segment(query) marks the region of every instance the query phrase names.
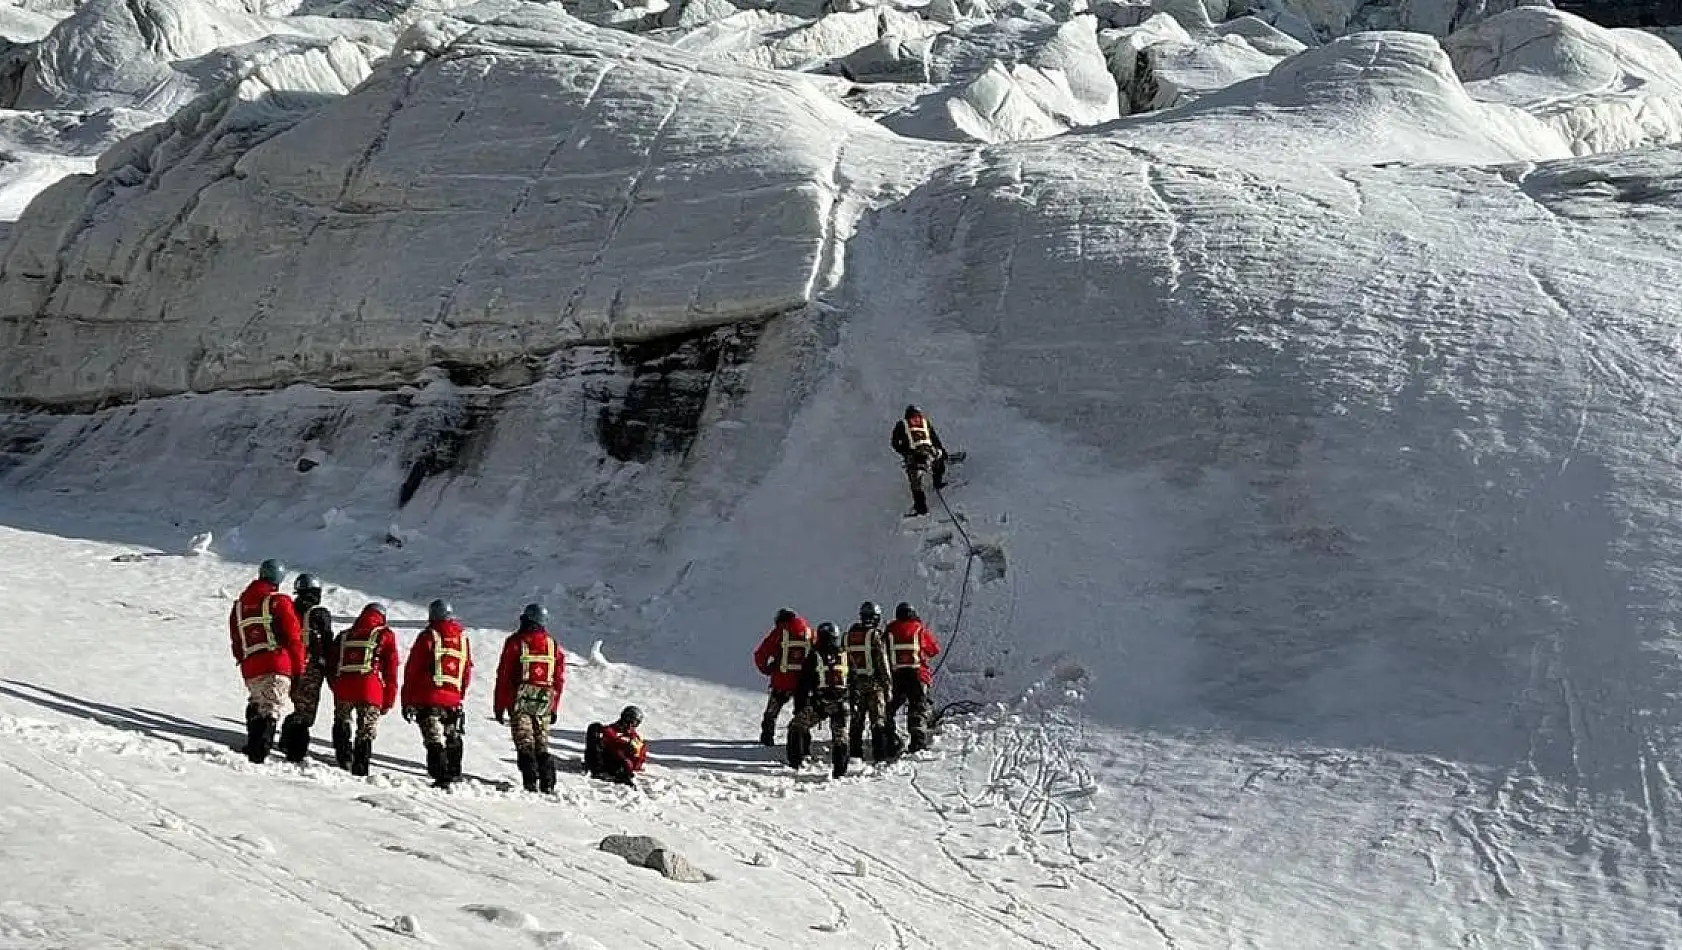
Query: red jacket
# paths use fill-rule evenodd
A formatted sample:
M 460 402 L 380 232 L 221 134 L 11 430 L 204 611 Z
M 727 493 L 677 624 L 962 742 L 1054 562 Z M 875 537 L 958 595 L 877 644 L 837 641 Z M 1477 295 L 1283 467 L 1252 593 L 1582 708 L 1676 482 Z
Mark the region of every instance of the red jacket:
M 499 716 L 513 709 L 519 690 L 525 686 L 550 688 L 550 713 L 556 715 L 564 687 L 565 669 L 565 652 L 543 627 L 534 627 L 511 634 L 505 641 L 498 668 L 493 709 Z
M 270 674 L 295 677 L 305 669 L 305 656 L 299 621 L 290 596 L 279 592 L 276 585 L 259 579 L 252 582 L 237 599 L 229 618 L 230 641 L 233 657 L 240 665 L 242 678 L 249 679 Z M 242 619 L 246 623 L 242 633 Z
M 932 672 L 926 660 L 939 654 L 940 648 L 931 631 L 918 619 L 892 621 L 884 632 L 884 638 L 887 643 L 892 668 L 896 674 L 903 669 L 917 668 L 920 681 L 926 685 L 932 684 Z
M 792 692 L 797 688 L 806 653 L 813 641 L 813 633 L 803 618 L 795 617 L 785 629 L 781 626 L 774 626 L 763 639 L 754 652 L 755 667 L 762 673 L 770 677 L 770 689 L 777 692 Z
M 471 682 L 472 660 L 469 640 L 459 622 L 454 619 L 447 619 L 438 624 L 428 626 L 416 638 L 409 653 L 403 677 L 402 704 L 405 708 L 432 707 L 455 709 L 460 707 Z
M 337 701 L 378 705 L 382 711 L 389 711 L 396 701 L 398 693 L 398 650 L 395 635 L 386 624 L 386 617 L 376 610 L 365 608 L 355 622 L 337 638 L 329 659 L 332 693 Z
M 643 768 L 647 756 L 646 744 L 634 727 L 611 724 L 604 727 L 600 735 L 600 747 L 603 754 L 626 764 L 630 771 L 639 773 Z

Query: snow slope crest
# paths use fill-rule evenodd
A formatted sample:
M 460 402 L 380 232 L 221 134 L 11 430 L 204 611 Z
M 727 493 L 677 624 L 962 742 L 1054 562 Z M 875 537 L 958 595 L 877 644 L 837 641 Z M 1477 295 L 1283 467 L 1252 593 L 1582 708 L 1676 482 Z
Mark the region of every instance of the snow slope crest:
M 1483 101 L 1514 106 L 1535 116 L 1566 139 L 1575 154 L 1601 153 L 1682 141 L 1682 54 L 1654 35 L 1640 30 L 1606 29 L 1575 16 L 1545 7 L 1523 7 L 1491 18 L 1446 38 L 1443 45 L 1471 95 Z
M 1368 163 L 1400 160 L 1477 163 L 1544 160 L 1571 154 L 1562 137 L 1537 119 L 1511 106 L 1476 101 L 1462 84 L 1445 52 L 1434 38 L 1419 33 L 1367 32 L 1344 37 L 1285 59 L 1265 75 L 1236 84 L 1167 113 L 1142 116 L 1138 122 L 1158 128 L 1152 139 L 1173 130 L 1189 145 L 1210 149 L 1231 148 L 1266 156 L 1313 156 L 1338 163 Z M 1228 145 L 1204 130 L 1222 126 Z M 1232 122 L 1244 127 L 1243 135 L 1231 136 Z

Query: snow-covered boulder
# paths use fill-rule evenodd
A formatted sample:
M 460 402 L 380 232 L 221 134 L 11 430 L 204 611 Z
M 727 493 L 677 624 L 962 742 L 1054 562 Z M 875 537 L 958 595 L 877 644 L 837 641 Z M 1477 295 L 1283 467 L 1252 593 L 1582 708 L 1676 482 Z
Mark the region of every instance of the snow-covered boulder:
M 1135 28 L 1102 31 L 1099 42 L 1118 89 L 1124 114 L 1170 108 L 1246 79 L 1266 74 L 1283 59 L 1302 50 L 1304 45 L 1255 17 L 1245 17 L 1215 26 L 1206 23 L 1193 35 L 1179 18 L 1160 12 Z
M 1563 138 L 1537 119 L 1513 107 L 1476 101 L 1468 94 L 1436 39 L 1419 33 L 1370 32 L 1349 36 L 1285 59 L 1268 74 L 1232 85 L 1153 119 L 1138 129 L 1139 137 L 1170 148 L 1182 146 L 1235 151 L 1273 159 L 1310 157 L 1339 164 L 1399 160 L 1480 163 L 1564 158 L 1572 153 Z
M 688 52 L 768 69 L 797 69 L 817 68 L 886 39 L 912 43 L 945 29 L 911 13 L 885 8 L 878 8 L 846 13 L 830 13 L 812 21 L 779 11 L 747 10 L 707 24 L 672 40 L 674 46 Z
M 1647 31 L 1604 28 L 1574 15 L 1548 8 L 1526 7 L 1495 16 L 1445 39 L 1443 45 L 1470 94 L 1479 100 L 1507 104 L 1527 111 L 1558 132 L 1577 154 L 1636 148 L 1682 140 L 1682 54 Z
M 707 61 L 624 34 L 594 30 L 559 12 L 512 4 L 470 14 L 480 19 L 413 29 L 398 54 L 349 97 L 324 102 L 340 88 L 208 99 L 101 159 L 98 175 L 72 178 L 46 191 L 20 224 L 0 275 L 0 393 L 56 401 L 308 380 L 373 382 L 408 377 L 429 363 L 495 364 L 590 341 L 631 341 L 761 318 L 803 306 L 833 271 L 847 192 L 835 176 L 840 155 L 854 137 L 875 136 L 869 155 L 885 170 L 904 164 L 892 138 L 801 80 Z M 285 131 L 252 128 L 256 111 L 318 107 Z
M 943 33 L 931 42 L 925 62 L 928 76 L 944 87 L 882 122 L 902 134 L 928 138 L 994 143 L 1047 137 L 1072 129 L 1110 121 L 1121 115 L 1117 90 L 1097 41 L 1095 17 L 1082 14 L 1066 22 L 1046 27 L 1026 27 L 1019 22 Z
M 396 38 L 390 25 L 368 21 L 310 17 L 264 18 L 204 0 L 89 0 L 34 47 L 15 99 L 17 109 L 66 109 L 135 108 L 166 116 L 201 93 L 221 85 L 240 68 L 240 54 L 229 50 L 255 43 L 248 55 L 301 41 L 322 45 L 337 38 L 359 43 L 368 59 L 383 54 Z

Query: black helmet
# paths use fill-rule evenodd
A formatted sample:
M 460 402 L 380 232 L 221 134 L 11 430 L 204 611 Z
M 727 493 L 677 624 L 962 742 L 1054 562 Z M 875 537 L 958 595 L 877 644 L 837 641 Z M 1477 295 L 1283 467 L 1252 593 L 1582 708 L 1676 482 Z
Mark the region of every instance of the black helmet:
M 387 615 L 387 610 L 385 605 L 377 602 L 369 602 L 363 609 L 363 613 L 373 612 L 377 613 L 383 617 Z
M 915 404 L 908 404 L 905 408 L 904 413 L 904 417 L 908 419 L 922 414 L 920 410 Z
M 310 591 L 318 593 L 322 590 L 319 580 L 315 575 L 308 573 L 302 573 L 295 579 L 294 588 L 294 593 L 301 596 Z
M 836 624 L 828 621 L 818 624 L 817 631 L 817 639 L 820 646 L 831 647 L 839 645 L 839 630 Z
M 895 619 L 901 621 L 915 619 L 917 618 L 917 612 L 908 602 L 900 602 L 895 609 Z
M 525 606 L 519 620 L 523 626 L 547 626 L 548 614 L 546 609 L 542 604 L 532 603 Z
M 453 606 L 443 599 L 435 599 L 428 606 L 428 620 L 433 624 L 454 617 Z
M 780 608 L 775 617 L 775 622 L 780 625 L 789 623 L 798 618 L 798 616 L 792 608 Z
M 869 624 L 879 623 L 882 618 L 882 613 L 880 605 L 872 601 L 866 601 L 859 607 L 859 615 L 860 621 Z
M 626 724 L 634 727 L 640 726 L 643 721 L 643 714 L 639 707 L 633 705 L 629 705 L 622 710 L 619 717 L 618 722 L 622 724 Z
M 279 560 L 270 558 L 263 561 L 259 568 L 258 576 L 260 580 L 278 585 L 282 582 L 285 571 L 284 567 Z

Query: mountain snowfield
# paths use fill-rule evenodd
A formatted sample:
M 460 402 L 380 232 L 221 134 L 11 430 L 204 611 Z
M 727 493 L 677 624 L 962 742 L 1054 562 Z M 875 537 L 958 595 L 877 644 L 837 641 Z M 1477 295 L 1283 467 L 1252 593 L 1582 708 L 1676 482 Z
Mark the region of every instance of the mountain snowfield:
M 377 2 L 29 0 L 0 14 L 0 531 L 0 868 L 0 946 L 1169 948 L 1682 947 L 1682 761 L 1678 461 L 1682 338 L 1682 55 L 1656 35 L 1511 3 L 914 2 Z M 414 726 L 388 717 L 367 780 L 331 768 L 323 714 L 311 763 L 251 765 L 239 754 L 243 692 L 226 650 L 225 611 L 265 556 L 323 575 L 342 621 L 371 599 L 390 605 L 406 648 L 431 597 L 454 601 L 478 656 L 462 785 L 431 790 Z M 843 622 L 863 599 L 916 602 L 948 648 L 936 690 L 945 715 L 932 751 L 836 780 L 753 743 L 764 687 L 748 656 L 778 606 Z M 518 792 L 509 738 L 490 716 L 489 679 L 501 639 L 528 600 L 544 601 L 573 660 L 553 746 L 573 763 L 584 727 L 633 701 L 645 710 L 653 764 L 636 791 L 564 774 L 554 799 Z M 922 405 L 963 460 L 934 517 L 912 520 L 887 433 L 907 401 Z M 595 848 L 615 833 L 656 834 L 713 877 L 679 884 Z

